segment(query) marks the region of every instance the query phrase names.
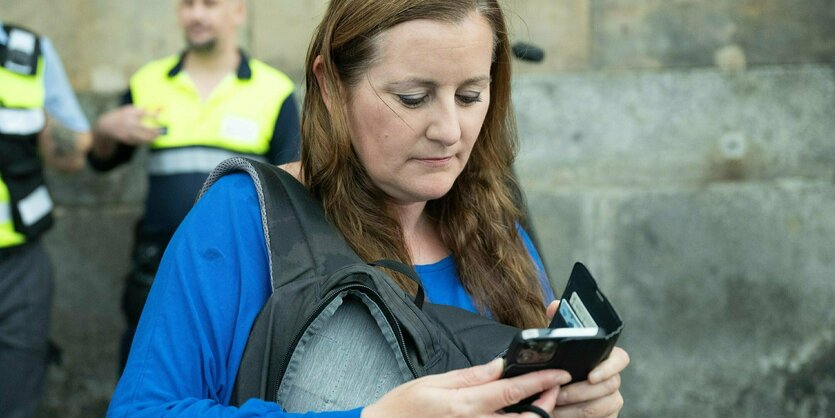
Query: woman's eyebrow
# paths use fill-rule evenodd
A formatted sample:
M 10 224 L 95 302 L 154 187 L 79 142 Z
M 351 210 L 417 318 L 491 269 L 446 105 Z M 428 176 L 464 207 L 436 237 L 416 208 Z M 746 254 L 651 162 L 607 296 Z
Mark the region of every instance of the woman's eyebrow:
M 413 87 L 419 87 L 434 88 L 438 86 L 438 83 L 434 80 L 416 77 L 414 77 L 391 82 L 385 85 L 389 89 L 399 89 Z M 467 85 L 484 83 L 488 83 L 492 80 L 490 76 L 485 75 L 481 76 L 472 77 L 463 81 L 460 85 Z
M 385 86 L 391 89 L 397 89 L 411 87 L 426 87 L 430 88 L 437 87 L 438 83 L 430 79 L 426 79 L 414 77 L 396 81 L 389 83 Z
M 491 79 L 491 78 L 488 74 L 484 76 L 479 76 L 470 78 L 466 80 L 461 84 L 463 85 L 476 84 L 485 83 L 483 82 L 490 83 Z

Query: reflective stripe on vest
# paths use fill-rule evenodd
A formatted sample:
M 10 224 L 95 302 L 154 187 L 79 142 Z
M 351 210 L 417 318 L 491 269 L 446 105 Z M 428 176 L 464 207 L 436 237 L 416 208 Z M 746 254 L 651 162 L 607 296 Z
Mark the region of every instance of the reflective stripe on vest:
M 147 168 L 149 175 L 166 175 L 192 173 L 209 173 L 221 162 L 229 158 L 241 156 L 241 154 L 226 150 L 221 149 L 199 148 L 176 148 L 152 152 L 148 159 Z M 258 156 L 246 156 L 249 158 L 261 161 L 266 163 L 266 158 Z
M 251 79 L 241 79 L 232 74 L 222 81 L 204 102 L 187 72 L 183 71 L 169 77 L 170 70 L 177 64 L 179 57 L 174 56 L 146 64 L 131 78 L 130 87 L 134 105 L 156 115 L 154 120 L 148 120 L 149 126 L 155 124 L 164 128 L 164 134 L 155 139 L 150 148 L 157 150 L 182 147 L 199 146 L 225 149 L 243 154 L 262 155 L 267 153 L 281 106 L 293 91 L 294 85 L 284 74 L 254 59 L 250 59 Z
M 20 213 L 23 224 L 27 226 L 31 226 L 43 218 L 51 212 L 53 208 L 53 203 L 45 185 L 41 185 L 27 196 L 20 200 L 17 206 Z
M 43 184 L 18 202 L 17 207 L 20 213 L 22 222 L 27 226 L 31 226 L 49 214 L 52 210 L 54 205 L 46 187 Z M 26 242 L 26 237 L 15 230 L 13 221 L 11 204 L 7 187 L 0 180 L 0 248 L 21 244 Z
M 42 109 L 13 109 L 0 107 L 0 133 L 8 135 L 33 135 L 39 133 L 45 126 L 46 118 Z

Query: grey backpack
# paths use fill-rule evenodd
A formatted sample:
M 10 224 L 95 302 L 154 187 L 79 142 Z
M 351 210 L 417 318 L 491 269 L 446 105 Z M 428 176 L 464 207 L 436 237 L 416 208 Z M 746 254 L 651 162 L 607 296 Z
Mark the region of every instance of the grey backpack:
M 251 397 L 278 402 L 288 411 L 346 409 L 369 404 L 400 383 L 416 378 L 485 363 L 503 354 L 519 329 L 458 308 L 425 302 L 418 276 L 411 267 L 392 261 L 381 261 L 370 265 L 359 258 L 325 217 L 320 205 L 297 180 L 277 167 L 242 158 L 232 158 L 221 163 L 208 178 L 200 196 L 223 175 L 235 172 L 247 172 L 254 181 L 260 204 L 262 225 L 269 256 L 272 294 L 258 315 L 250 332 L 236 380 L 232 403 L 239 406 Z M 413 278 L 421 288 L 415 296 L 407 295 L 386 273 L 375 266 L 390 268 Z

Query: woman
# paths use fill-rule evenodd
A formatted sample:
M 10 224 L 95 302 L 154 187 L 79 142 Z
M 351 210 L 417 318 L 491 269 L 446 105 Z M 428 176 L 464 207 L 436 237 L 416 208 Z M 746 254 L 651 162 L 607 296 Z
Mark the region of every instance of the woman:
M 313 39 L 307 61 L 307 92 L 303 109 L 301 167 L 288 167 L 322 203 L 327 216 L 364 260 L 391 258 L 415 265 L 431 300 L 485 313 L 502 322 L 520 327 L 542 327 L 557 305 L 544 306 L 553 299 L 533 247 L 518 226 L 520 212 L 513 202 L 510 175 L 515 145 L 510 106 L 510 69 L 507 37 L 502 13 L 495 0 L 333 0 Z M 277 404 L 251 399 L 238 408 L 228 406 L 243 349 L 255 317 L 270 293 L 267 258 L 254 186 L 247 176 L 236 174 L 224 177 L 208 191 L 186 219 L 169 246 L 141 320 L 131 354 L 108 415 L 259 416 L 291 417 Z M 564 386 L 571 378 L 563 371 L 550 370 L 500 380 L 501 361 L 415 380 L 398 386 L 367 407 L 319 414 L 343 417 L 407 417 L 493 416 L 503 407 L 540 392 L 535 405 L 558 416 L 616 416 L 622 404 L 619 373 L 629 363 L 626 353 L 618 348 L 582 382 Z M 517 416 L 536 417 L 532 412 Z M 409 291 L 409 282 L 399 283 Z

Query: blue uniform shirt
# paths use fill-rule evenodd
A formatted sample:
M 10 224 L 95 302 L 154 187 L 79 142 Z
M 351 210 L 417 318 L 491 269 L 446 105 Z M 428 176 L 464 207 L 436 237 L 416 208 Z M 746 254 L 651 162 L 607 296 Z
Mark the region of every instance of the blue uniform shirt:
M 259 417 L 360 417 L 361 409 L 326 413 L 294 414 L 283 412 L 278 404 L 255 399 L 249 400 L 240 407 L 228 406 L 247 339 L 255 318 L 270 295 L 268 256 L 263 234 L 256 190 L 248 175 L 239 173 L 222 177 L 196 205 L 178 229 L 166 252 L 140 321 L 126 368 L 112 399 L 107 416 Z M 474 310 L 472 302 L 460 283 L 452 259 L 448 258 L 432 265 L 416 267 L 431 300 Z M 534 259 L 539 264 L 539 257 L 525 237 Z M 549 284 L 545 286 L 549 300 L 553 299 Z

